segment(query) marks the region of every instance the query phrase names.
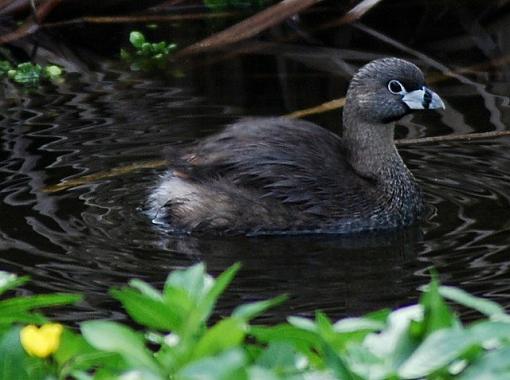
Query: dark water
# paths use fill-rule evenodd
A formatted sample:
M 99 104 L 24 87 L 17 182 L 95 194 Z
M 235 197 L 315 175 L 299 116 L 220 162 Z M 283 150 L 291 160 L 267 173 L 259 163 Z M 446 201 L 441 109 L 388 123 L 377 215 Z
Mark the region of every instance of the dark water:
M 161 79 L 133 73 L 118 63 L 103 63 L 100 70 L 67 77 L 65 83 L 28 93 L 7 86 L 1 101 L 0 122 L 0 269 L 33 276 L 33 282 L 23 292 L 84 292 L 87 300 L 70 311 L 58 314 L 59 319 L 73 321 L 99 317 L 122 318 L 121 310 L 106 292 L 109 287 L 122 285 L 135 276 L 160 286 L 169 271 L 203 260 L 214 275 L 240 260 L 244 266 L 220 305 L 222 311 L 228 311 L 232 305 L 287 293 L 291 299 L 266 317 L 268 321 L 278 321 L 288 314 L 311 315 L 316 308 L 326 311 L 333 319 L 413 302 L 419 295 L 418 288 L 429 280 L 429 268 L 435 267 L 444 282 L 490 298 L 510 307 L 510 138 L 409 146 L 399 150 L 423 187 L 429 203 L 429 218 L 416 228 L 382 235 L 365 235 L 350 237 L 320 236 L 248 238 L 211 238 L 168 235 L 148 218 L 144 210 L 147 194 L 165 169 L 152 168 L 132 171 L 55 192 L 46 189 L 63 181 L 128 165 L 158 160 L 166 145 L 187 143 L 218 130 L 225 124 L 245 115 L 279 115 L 318 104 L 344 95 L 350 71 L 372 58 L 400 53 L 389 47 L 387 51 L 372 50 L 342 51 L 347 70 L 333 73 L 317 68 L 316 61 L 324 61 L 320 48 L 289 56 L 274 55 L 269 50 L 208 64 L 204 61 L 184 70 L 184 76 Z M 415 137 L 505 129 L 510 119 L 508 70 L 503 66 L 470 70 L 460 78 L 441 79 L 432 85 L 444 99 L 448 109 L 443 113 L 420 114 L 402 121 L 397 137 Z M 340 131 L 340 110 L 309 117 L 330 129 Z M 414 59 L 432 78 L 438 71 L 424 59 Z M 467 65 L 464 59 L 444 61 L 453 68 Z M 468 64 L 486 63 L 487 59 L 474 58 Z

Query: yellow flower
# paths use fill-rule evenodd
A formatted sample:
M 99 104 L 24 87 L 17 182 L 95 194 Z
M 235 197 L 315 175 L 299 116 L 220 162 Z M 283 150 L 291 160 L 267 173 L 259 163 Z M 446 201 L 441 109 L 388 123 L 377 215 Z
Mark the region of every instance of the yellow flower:
M 28 354 L 42 358 L 45 358 L 57 351 L 60 343 L 60 337 L 64 328 L 61 324 L 53 323 L 48 323 L 39 328 L 34 325 L 25 326 L 20 333 L 20 337 L 21 343 L 25 350 Z

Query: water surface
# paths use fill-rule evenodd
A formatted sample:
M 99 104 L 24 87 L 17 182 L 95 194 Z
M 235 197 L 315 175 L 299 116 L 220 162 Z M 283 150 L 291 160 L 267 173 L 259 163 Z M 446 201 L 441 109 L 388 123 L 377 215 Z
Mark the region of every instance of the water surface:
M 220 305 L 220 314 L 240 302 L 252 301 L 287 293 L 291 299 L 264 318 L 270 322 L 279 321 L 289 314 L 311 315 L 316 308 L 326 311 L 333 319 L 411 303 L 419 296 L 419 287 L 428 281 L 430 268 L 435 267 L 443 281 L 510 306 L 510 138 L 406 146 L 399 150 L 422 186 L 429 204 L 428 219 L 415 228 L 378 235 L 339 236 L 215 237 L 172 236 L 149 219 L 144 206 L 150 188 L 155 185 L 165 168 L 139 169 L 55 192 L 47 189 L 64 181 L 125 166 L 159 160 L 165 147 L 174 144 L 185 144 L 219 130 L 223 125 L 247 115 L 282 115 L 301 108 L 310 107 L 343 95 L 350 75 L 349 70 L 323 71 L 301 55 L 283 56 L 265 51 L 208 64 L 206 60 L 184 71 L 184 76 L 159 78 L 130 72 L 127 66 L 105 60 L 97 71 L 67 77 L 65 83 L 26 93 L 19 89 L 5 88 L 0 115 L 0 269 L 33 276 L 33 281 L 23 292 L 84 292 L 86 300 L 69 311 L 56 314 L 62 320 L 76 321 L 99 317 L 123 318 L 122 310 L 107 294 L 108 287 L 119 286 L 136 276 L 160 287 L 168 272 L 203 260 L 215 275 L 239 260 L 244 266 Z M 510 91 L 504 66 L 464 74 L 467 81 L 441 78 L 432 85 L 448 104 L 445 113 L 418 114 L 401 121 L 397 134 L 400 138 L 506 129 L 510 115 L 507 95 Z M 337 110 L 308 118 L 340 133 L 341 110 Z M 349 69 L 354 69 L 367 61 L 344 51 Z M 394 50 L 379 52 L 364 49 L 358 55 L 375 57 L 395 54 Z M 438 72 L 426 62 L 415 60 L 431 77 Z

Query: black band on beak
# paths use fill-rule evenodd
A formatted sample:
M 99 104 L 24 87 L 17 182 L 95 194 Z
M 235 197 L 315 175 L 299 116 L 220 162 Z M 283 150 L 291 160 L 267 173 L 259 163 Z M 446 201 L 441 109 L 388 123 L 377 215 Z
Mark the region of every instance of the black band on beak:
M 407 93 L 402 97 L 402 101 L 412 110 L 421 109 L 432 109 L 445 108 L 444 104 L 439 96 L 434 92 L 425 86 L 422 86 L 422 88 L 417 90 L 412 91 Z
M 422 102 L 424 110 L 425 109 L 429 109 L 429 107 L 432 101 L 432 91 L 425 87 L 424 89 L 423 102 Z

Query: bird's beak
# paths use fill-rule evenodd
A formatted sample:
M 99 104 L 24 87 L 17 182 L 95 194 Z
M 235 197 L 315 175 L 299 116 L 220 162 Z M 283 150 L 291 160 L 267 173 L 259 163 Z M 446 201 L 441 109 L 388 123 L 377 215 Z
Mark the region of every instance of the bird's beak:
M 411 109 L 438 109 L 440 108 L 445 109 L 445 106 L 441 98 L 434 92 L 425 86 L 420 89 L 406 93 L 401 100 Z

